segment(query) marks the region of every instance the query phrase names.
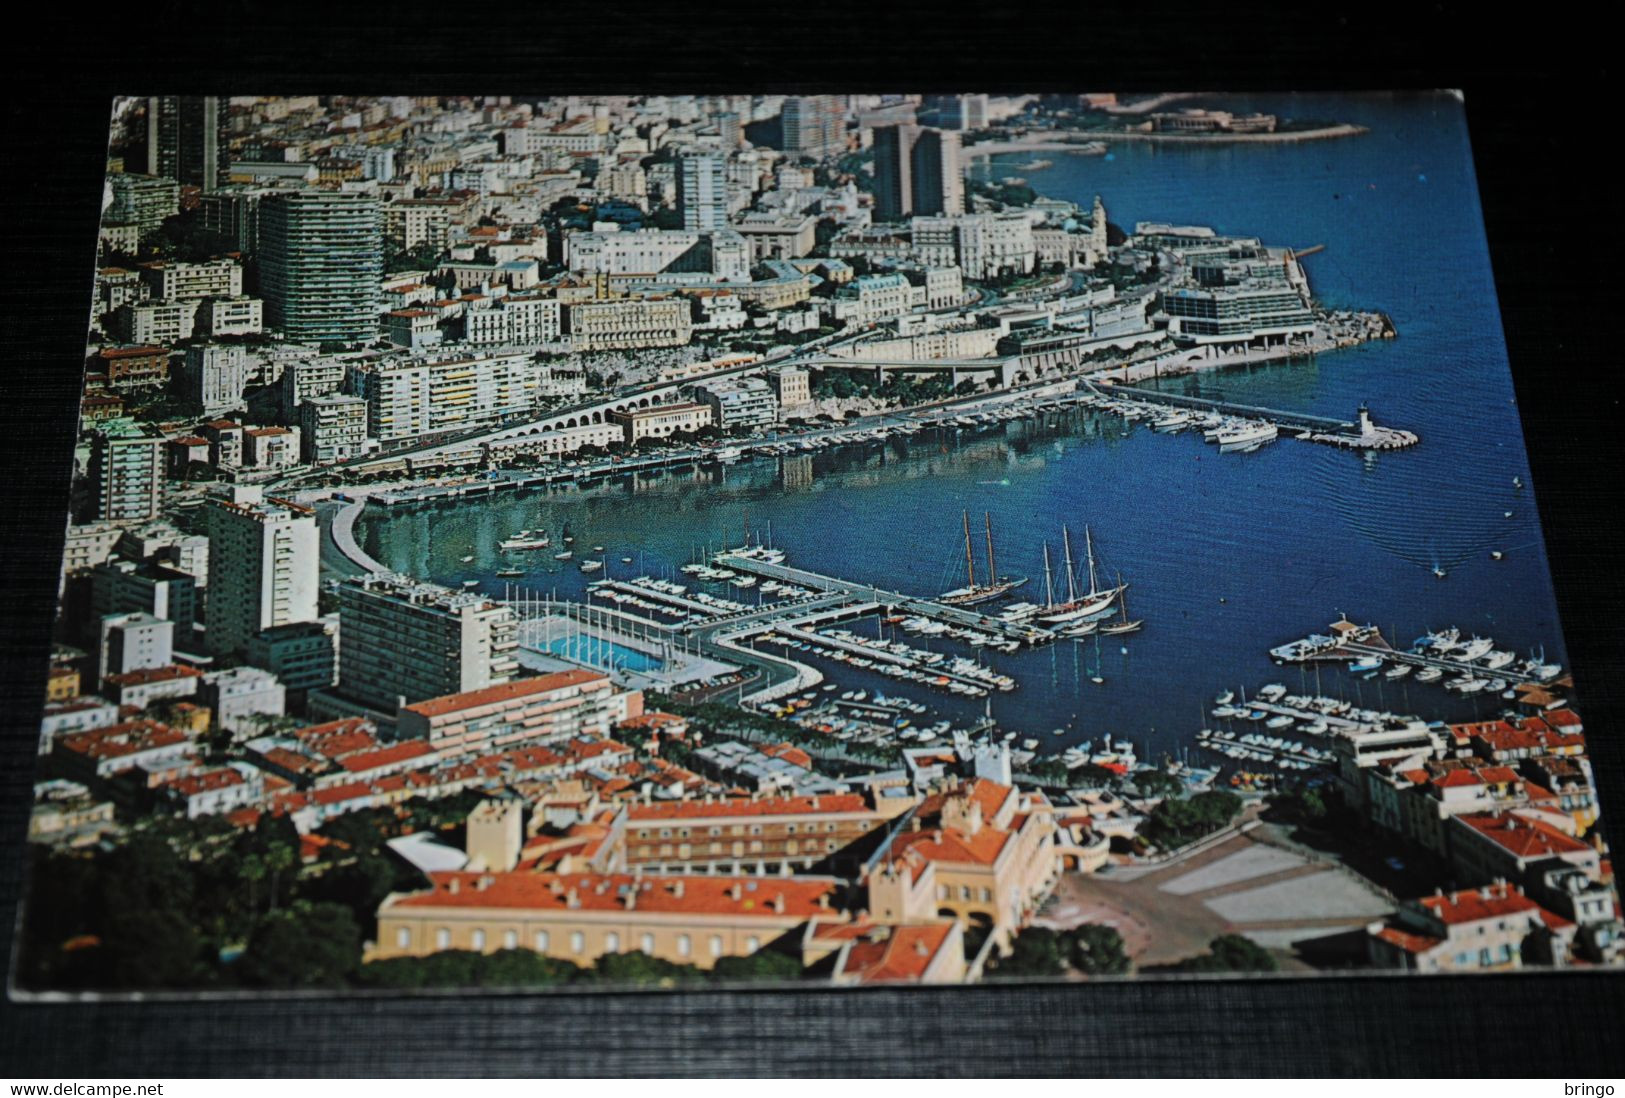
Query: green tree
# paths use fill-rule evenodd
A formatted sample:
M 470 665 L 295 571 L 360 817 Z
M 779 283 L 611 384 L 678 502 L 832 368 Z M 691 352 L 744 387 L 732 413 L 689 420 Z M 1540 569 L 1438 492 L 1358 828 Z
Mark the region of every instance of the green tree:
M 724 982 L 765 981 L 790 981 L 798 979 L 805 973 L 799 957 L 768 949 L 763 949 L 745 957 L 724 957 L 719 959 L 711 971 L 711 978 Z
M 1115 928 L 1097 924 L 1087 924 L 1076 928 L 1067 935 L 1070 943 L 1069 961 L 1078 971 L 1090 975 L 1121 975 L 1130 971 L 1131 965 L 1122 937 Z
M 1132 774 L 1132 782 L 1142 795 L 1149 798 L 1160 797 L 1175 797 L 1184 791 L 1184 784 L 1178 779 L 1163 771 L 1151 770 Z
M 1216 790 L 1197 794 L 1189 799 L 1164 799 L 1152 812 L 1141 830 L 1142 835 L 1163 848 L 1169 849 L 1184 845 L 1227 826 L 1241 809 L 1242 803 L 1240 797 L 1228 791 Z
M 392 989 L 556 986 L 566 984 L 581 977 L 582 969 L 570 962 L 546 957 L 528 950 L 504 950 L 488 954 L 464 950 L 446 950 L 422 957 L 402 957 L 370 962 L 360 968 L 355 979 L 361 986 Z
M 1179 971 L 1196 972 L 1270 972 L 1278 970 L 1278 963 L 1272 954 L 1249 939 L 1239 935 L 1225 935 L 1214 939 L 1210 944 L 1209 952 L 1180 962 L 1176 967 Z
M 599 958 L 594 970 L 600 982 L 614 985 L 671 987 L 681 984 L 697 983 L 704 979 L 703 974 L 693 966 L 680 964 L 635 951 L 603 955 Z
M 362 934 L 350 911 L 337 903 L 301 903 L 267 916 L 255 929 L 246 951 L 236 964 L 237 975 L 247 985 L 274 988 L 335 988 L 345 986 L 361 959 Z
M 1066 953 L 1061 936 L 1051 929 L 1037 926 L 1029 926 L 1018 934 L 1011 944 L 1012 950 L 1009 956 L 989 959 L 985 976 L 995 979 L 1060 976 L 1066 972 Z

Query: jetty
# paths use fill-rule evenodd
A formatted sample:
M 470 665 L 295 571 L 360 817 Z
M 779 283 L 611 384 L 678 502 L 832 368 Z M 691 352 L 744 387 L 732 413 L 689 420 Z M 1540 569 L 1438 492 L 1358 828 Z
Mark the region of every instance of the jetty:
M 1353 422 L 1305 413 L 1141 389 L 1102 379 L 1080 382 L 1080 390 L 1102 401 L 1132 405 L 1169 407 L 1245 420 L 1266 422 L 1301 440 L 1359 450 L 1394 450 L 1415 445 L 1420 440 L 1414 432 L 1378 425 L 1371 420 L 1368 407 L 1361 405 Z

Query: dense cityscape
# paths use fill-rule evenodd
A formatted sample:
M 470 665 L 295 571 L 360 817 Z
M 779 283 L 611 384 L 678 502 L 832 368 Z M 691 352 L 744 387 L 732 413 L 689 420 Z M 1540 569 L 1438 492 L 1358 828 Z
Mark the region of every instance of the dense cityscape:
M 1254 147 L 1365 140 L 1366 126 L 1226 108 L 1201 96 L 972 96 L 148 97 L 115 104 L 55 646 L 40 733 L 29 892 L 15 981 L 29 991 L 644 985 L 771 980 L 858 984 L 1367 969 L 1443 973 L 1625 962 L 1625 930 L 1571 678 L 1558 661 L 1436 625 L 1413 642 L 1361 620 L 1301 621 L 1265 646 L 1282 679 L 1204 688 L 1203 726 L 1170 751 L 1124 709 L 1111 729 L 1037 716 L 1035 655 L 1074 665 L 1074 686 L 1105 683 L 1102 642 L 1124 658 L 1161 623 L 1135 591 L 1137 547 L 1067 513 L 1029 554 L 1000 536 L 1008 515 L 976 494 L 928 516 L 951 562 L 935 590 L 853 558 L 838 570 L 733 502 L 699 508 L 686 559 L 550 520 L 549 500 L 590 498 L 653 514 L 661 485 L 716 495 L 754 468 L 779 495 L 847 470 L 1060 437 L 1111 445 L 1138 431 L 1236 463 L 1284 449 L 1362 460 L 1427 447 L 1430 423 L 1392 423 L 1364 403 L 1341 418 L 1215 396 L 1203 379 L 1267 364 L 1289 371 L 1404 337 L 1384 310 L 1332 307 L 1315 296 L 1306 263 L 1322 246 L 1164 221 L 1110 222 L 1111 193 L 1081 203 L 1041 193 L 1032 178 L 1059 158 L 1108 158 L 1121 143 Z M 1435 555 L 1428 584 L 1459 570 Z

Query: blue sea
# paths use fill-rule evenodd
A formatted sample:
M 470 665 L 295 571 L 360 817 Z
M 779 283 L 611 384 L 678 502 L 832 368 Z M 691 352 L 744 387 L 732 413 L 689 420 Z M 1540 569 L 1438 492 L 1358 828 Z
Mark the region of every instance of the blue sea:
M 993 698 L 992 713 L 1006 728 L 1043 736 L 1046 749 L 1110 734 L 1158 754 L 1191 745 L 1216 692 L 1278 682 L 1314 688 L 1314 674 L 1272 665 L 1266 651 L 1338 618 L 1377 623 L 1399 645 L 1444 625 L 1495 638 L 1500 647 L 1566 662 L 1502 336 L 1462 109 L 1451 95 L 1225 97 L 1195 104 L 1365 124 L 1367 135 L 1288 145 L 1177 146 L 1120 142 L 1104 157 L 1042 152 L 998 157 L 973 169 L 986 176 L 1023 176 L 1041 193 L 1087 205 L 1101 194 L 1111 221 L 1129 232 L 1140 219 L 1200 224 L 1297 248 L 1326 245 L 1304 262 L 1317 296 L 1330 306 L 1386 311 L 1399 338 L 1295 362 L 1237 368 L 1168 383 L 1247 402 L 1350 418 L 1364 401 L 1379 422 L 1418 432 L 1418 447 L 1371 457 L 1284 439 L 1251 454 L 1223 454 L 1189 434 L 1166 436 L 1087 414 L 1045 424 L 1015 422 L 988 434 L 930 436 L 803 459 L 754 459 L 726 468 L 438 508 L 427 513 L 365 516 L 360 533 L 367 550 L 390 566 L 455 584 L 470 578 L 501 594 L 499 540 L 522 527 L 573 528 L 578 552 L 603 544 L 610 575 L 670 574 L 705 548 L 740 544 L 745 526 L 787 551 L 792 564 L 924 595 L 964 581 L 961 510 L 992 516 L 1000 572 L 1032 576 L 1018 598 L 1042 595 L 1042 544 L 1059 562 L 1061 527 L 1092 530 L 1105 579 L 1122 573 L 1131 616 L 1146 620 L 1144 631 L 983 659 L 1020 680 L 1019 690 Z M 1434 719 L 1487 716 L 1506 704 L 1496 698 L 1461 699 L 1426 684 L 1362 681 L 1328 669 L 1320 689 Z M 956 701 L 840 666 L 839 681 L 912 696 L 950 717 L 979 715 L 984 702 Z M 547 559 L 525 583 L 567 597 L 583 597 L 587 576 Z

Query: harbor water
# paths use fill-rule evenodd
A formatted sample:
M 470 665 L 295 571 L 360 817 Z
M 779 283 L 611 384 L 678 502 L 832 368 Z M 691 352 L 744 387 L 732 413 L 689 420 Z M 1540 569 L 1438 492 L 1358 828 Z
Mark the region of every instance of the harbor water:
M 391 512 L 370 507 L 356 530 L 366 551 L 389 566 L 457 586 L 468 580 L 499 596 L 507 582 L 581 599 L 591 579 L 649 574 L 695 583 L 675 570 L 701 553 L 768 536 L 799 567 L 929 597 L 965 581 L 960 511 L 972 513 L 978 569 L 986 570 L 979 515 L 991 514 L 1000 573 L 1031 577 L 1012 598 L 1043 601 L 1042 543 L 1059 567 L 1062 523 L 1070 526 L 1079 558 L 1084 525 L 1093 532 L 1104 584 L 1122 572 L 1130 617 L 1146 621 L 1140 633 L 1073 640 L 1008 656 L 983 649 L 982 660 L 1019 680 L 1019 689 L 992 697 L 992 713 L 1006 728 L 1043 737 L 1046 751 L 1110 733 L 1159 754 L 1190 745 L 1215 692 L 1276 682 L 1313 689 L 1315 674 L 1271 664 L 1268 649 L 1322 628 L 1340 614 L 1378 624 L 1397 645 L 1445 625 L 1497 639 L 1497 647 L 1566 663 L 1504 347 L 1460 104 L 1447 94 L 1392 97 L 1230 97 L 1202 105 L 1360 123 L 1371 131 L 1359 137 L 1281 145 L 1114 144 L 1106 157 L 1040 153 L 1052 166 L 1028 170 L 1034 155 L 1001 155 L 972 169 L 983 177 L 1022 176 L 1041 193 L 1087 205 L 1100 193 L 1112 221 L 1130 231 L 1137 220 L 1203 224 L 1277 245 L 1326 248 L 1303 261 L 1317 296 L 1330 307 L 1378 310 L 1391 316 L 1399 338 L 1301 360 L 1227 369 L 1161 381 L 1172 390 L 1349 419 L 1364 401 L 1379 422 L 1419 433 L 1420 445 L 1368 456 L 1284 438 L 1251 454 L 1222 454 L 1193 434 L 1164 435 L 1092 411 L 1016 421 L 979 431 L 937 432 L 791 457 L 748 457 L 740 463 Z M 1321 690 L 1435 720 L 1487 716 L 1506 704 L 1498 698 L 1458 698 L 1435 685 L 1360 679 L 1327 668 Z M 925 693 L 924 688 L 813 659 L 841 684 L 925 701 L 945 717 L 980 715 L 986 702 Z M 533 552 L 523 580 L 493 574 L 515 564 L 496 544 L 521 528 L 548 528 L 557 540 L 566 522 L 575 536 L 573 561 Z M 969 655 L 956 641 L 911 639 L 909 643 Z M 581 559 L 605 559 L 602 573 L 582 575 Z M 757 593 L 717 587 L 714 593 L 753 602 Z M 881 629 L 872 618 L 850 629 Z

